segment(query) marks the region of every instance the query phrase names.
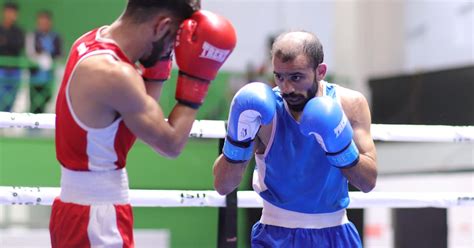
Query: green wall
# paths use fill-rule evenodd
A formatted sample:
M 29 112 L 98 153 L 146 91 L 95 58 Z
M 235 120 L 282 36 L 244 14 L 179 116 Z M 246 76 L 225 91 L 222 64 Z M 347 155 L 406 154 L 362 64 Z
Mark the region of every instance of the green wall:
M 55 30 L 60 33 L 64 40 L 66 51 L 79 36 L 88 31 L 96 27 L 112 23 L 121 13 L 125 6 L 127 0 L 16 0 L 20 7 L 18 22 L 21 27 L 26 31 L 30 31 L 34 30 L 37 11 L 44 9 L 52 11 Z M 0 0 L 1 5 L 7 0 Z

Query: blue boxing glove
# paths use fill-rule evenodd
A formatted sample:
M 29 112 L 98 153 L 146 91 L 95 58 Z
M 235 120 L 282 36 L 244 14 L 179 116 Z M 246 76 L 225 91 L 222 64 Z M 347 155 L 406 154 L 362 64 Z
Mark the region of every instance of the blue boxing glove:
M 271 88 L 266 84 L 258 82 L 254 82 L 246 85 L 237 92 L 232 101 L 228 120 L 227 135 L 224 143 L 223 152 L 226 159 L 232 163 L 240 163 L 250 160 L 253 154 L 253 141 L 261 125 L 270 123 L 276 111 L 276 98 Z
M 335 166 L 341 168 L 346 168 L 357 164 L 359 159 L 359 152 L 353 140 L 353 130 L 340 104 L 330 97 L 317 97 L 310 100 L 304 108 L 300 121 L 300 131 L 305 135 L 314 135 L 317 141 L 326 152 L 326 155 L 330 163 Z

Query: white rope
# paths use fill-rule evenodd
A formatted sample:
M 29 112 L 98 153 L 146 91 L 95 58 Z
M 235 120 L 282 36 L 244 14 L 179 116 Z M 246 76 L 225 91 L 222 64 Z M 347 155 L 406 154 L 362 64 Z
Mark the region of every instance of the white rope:
M 51 129 L 55 129 L 55 114 L 40 114 L 24 113 L 20 113 L 0 112 L 0 128 L 28 128 Z
M 373 192 L 369 193 L 355 192 L 350 192 L 349 194 L 351 201 L 349 208 L 362 208 L 377 207 L 400 208 L 412 208 L 435 207 L 441 208 L 460 207 L 474 207 L 474 193 L 420 193 L 390 192 Z M 206 190 L 197 191 L 185 190 L 130 190 L 130 195 L 131 205 L 135 207 L 224 207 L 226 204 L 225 196 L 219 195 L 216 191 Z M 60 193 L 60 188 L 41 187 L 20 187 L 2 186 L 0 189 L 0 205 L 45 205 L 49 206 Z M 262 200 L 258 194 L 252 191 L 239 191 L 237 194 L 239 208 L 262 208 Z
M 381 141 L 416 142 L 474 142 L 474 126 L 452 126 L 430 125 L 400 125 L 372 124 L 371 130 L 373 139 Z M 28 128 L 51 129 L 55 129 L 55 114 L 40 114 L 0 112 L 0 128 Z M 190 137 L 203 138 L 224 138 L 226 134 L 226 127 L 224 121 L 212 120 L 196 120 L 193 125 L 192 129 L 190 133 Z
M 431 125 L 405 125 L 383 124 L 372 124 L 371 129 L 373 139 L 381 141 L 420 142 L 474 142 L 474 126 L 453 126 Z
M 49 129 L 55 129 L 55 121 L 56 115 L 51 113 L 47 114 L 18 113 L 17 113 L 0 112 L 0 128 L 26 128 Z M 192 129 L 190 133 L 190 137 L 203 138 L 224 138 L 226 134 L 225 121 L 207 120 L 196 120 L 193 125 Z

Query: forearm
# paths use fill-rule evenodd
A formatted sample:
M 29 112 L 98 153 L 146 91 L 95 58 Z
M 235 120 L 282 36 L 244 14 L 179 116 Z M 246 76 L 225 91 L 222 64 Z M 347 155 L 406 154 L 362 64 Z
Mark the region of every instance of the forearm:
M 157 152 L 167 157 L 176 157 L 180 154 L 188 139 L 190 131 L 194 122 L 196 116 L 197 110 L 193 109 L 177 104 L 170 114 L 167 122 L 165 119 L 163 113 L 158 103 L 149 96 L 145 96 L 147 100 L 142 102 L 141 105 L 143 109 L 129 112 L 121 112 L 122 115 L 127 126 L 135 135 L 153 148 Z
M 238 187 L 242 179 L 243 174 L 248 163 L 248 162 L 233 164 L 229 162 L 221 155 L 216 159 L 213 169 L 214 181 L 214 187 L 219 194 L 224 195 L 228 194 L 234 190 Z
M 158 103 L 161 95 L 164 82 L 156 82 L 145 81 L 145 85 L 147 94 L 157 101 Z
M 167 145 L 168 147 L 169 145 L 176 154 L 177 152 L 176 156 L 181 152 L 187 142 L 189 138 L 189 134 L 191 130 L 197 114 L 197 109 L 190 108 L 186 106 L 180 104 L 176 104 L 170 114 L 168 118 L 168 122 L 172 130 L 171 135 L 168 136 Z
M 375 187 L 377 176 L 376 161 L 371 157 L 367 155 L 361 154 L 360 155 L 359 161 L 356 165 L 349 168 L 345 168 L 341 169 L 346 178 L 350 181 L 349 182 L 360 190 L 366 193 L 370 191 Z

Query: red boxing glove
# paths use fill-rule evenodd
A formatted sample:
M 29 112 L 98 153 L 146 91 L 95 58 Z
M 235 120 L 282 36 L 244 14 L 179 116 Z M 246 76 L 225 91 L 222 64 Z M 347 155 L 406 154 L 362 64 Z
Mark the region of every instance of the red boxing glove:
M 151 67 L 143 67 L 143 71 L 142 76 L 146 81 L 157 81 L 162 82 L 167 80 L 170 78 L 172 66 L 172 54 L 168 54 L 170 55 L 163 57 L 158 61 Z
M 176 61 L 179 68 L 179 73 L 175 98 L 181 103 L 189 106 L 193 108 L 198 108 L 203 102 L 207 94 L 210 81 L 214 80 L 218 71 L 235 47 L 236 43 L 236 33 L 231 23 L 223 17 L 208 11 L 201 10 L 194 13 L 191 18 L 184 21 L 180 27 L 175 44 Z

